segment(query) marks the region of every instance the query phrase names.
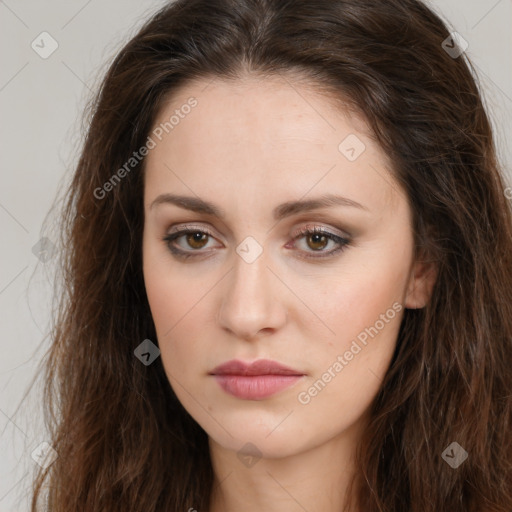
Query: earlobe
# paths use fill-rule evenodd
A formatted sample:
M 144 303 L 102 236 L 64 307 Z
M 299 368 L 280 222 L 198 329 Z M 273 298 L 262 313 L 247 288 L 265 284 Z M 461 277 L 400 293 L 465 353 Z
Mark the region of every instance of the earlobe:
M 410 278 L 405 299 L 405 308 L 412 309 L 419 309 L 425 307 L 431 298 L 432 292 L 437 276 L 437 267 L 434 262 L 417 261 L 414 265 Z

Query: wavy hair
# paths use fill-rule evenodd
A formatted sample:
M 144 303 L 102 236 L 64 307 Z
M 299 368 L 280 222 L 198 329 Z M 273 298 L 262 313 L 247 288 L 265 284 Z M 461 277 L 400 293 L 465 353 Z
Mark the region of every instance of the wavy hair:
M 429 304 L 420 310 L 405 310 L 392 362 L 371 408 L 370 421 L 357 452 L 357 471 L 351 486 L 354 503 L 363 512 L 508 512 L 512 511 L 512 217 L 488 116 L 470 59 L 446 51 L 451 32 L 439 16 L 418 0 L 180 0 L 163 6 L 121 50 L 106 73 L 94 101 L 80 157 L 68 187 L 60 224 L 63 252 L 60 264 L 63 285 L 51 333 L 51 345 L 45 364 L 45 409 L 51 444 L 60 457 L 35 477 L 31 510 L 37 511 L 44 496 L 51 512 L 179 511 L 208 509 L 214 481 L 206 434 L 177 400 L 159 359 L 146 368 L 133 354 L 143 339 L 157 340 L 142 275 L 144 158 L 105 194 L 97 193 L 146 141 L 159 110 L 177 90 L 193 80 L 215 77 L 233 81 L 248 74 L 304 81 L 334 101 L 361 114 L 393 164 L 394 180 L 406 192 L 412 212 L 416 255 L 437 265 L 437 278 Z M 454 441 L 468 452 L 468 458 L 454 470 L 441 456 Z

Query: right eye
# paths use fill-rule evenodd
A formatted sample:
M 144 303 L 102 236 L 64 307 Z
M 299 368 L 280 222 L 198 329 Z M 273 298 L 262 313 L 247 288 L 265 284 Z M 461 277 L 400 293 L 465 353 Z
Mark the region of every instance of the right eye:
M 198 256 L 199 249 L 203 249 L 208 241 L 208 237 L 213 238 L 213 234 L 208 230 L 204 228 L 191 228 L 189 227 L 184 229 L 178 230 L 173 233 L 166 235 L 163 239 L 171 253 L 179 258 L 186 259 L 190 257 Z M 182 245 L 180 249 L 175 242 L 182 238 L 191 250 L 187 250 Z M 203 254 L 204 250 L 200 253 Z

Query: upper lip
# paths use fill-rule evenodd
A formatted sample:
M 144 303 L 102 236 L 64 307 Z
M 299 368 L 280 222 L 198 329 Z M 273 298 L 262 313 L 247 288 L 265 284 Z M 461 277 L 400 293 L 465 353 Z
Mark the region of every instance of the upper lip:
M 239 360 L 230 360 L 218 366 L 209 373 L 213 375 L 240 375 L 244 376 L 267 375 L 305 375 L 301 372 L 274 361 L 266 359 L 260 359 L 249 364 Z

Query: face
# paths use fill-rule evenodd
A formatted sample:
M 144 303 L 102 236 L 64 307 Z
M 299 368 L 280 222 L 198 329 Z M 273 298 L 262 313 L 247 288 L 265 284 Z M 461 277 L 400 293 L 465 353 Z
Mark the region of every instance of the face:
M 308 450 L 359 429 L 392 358 L 403 313 L 406 307 L 421 307 L 426 293 L 421 284 L 422 270 L 413 260 L 411 213 L 407 198 L 389 173 L 390 161 L 369 136 L 363 120 L 335 109 L 328 99 L 301 85 L 290 86 L 287 81 L 251 78 L 235 82 L 197 81 L 184 87 L 159 114 L 151 135 L 152 147 L 146 158 L 144 198 L 143 272 L 148 299 L 156 329 L 162 361 L 171 386 L 182 404 L 216 444 L 237 451 L 250 442 L 266 457 L 277 458 Z M 217 366 L 235 359 L 247 364 L 265 358 L 292 369 L 292 375 L 269 375 L 276 369 L 271 366 L 260 367 L 257 375 L 220 375 Z

